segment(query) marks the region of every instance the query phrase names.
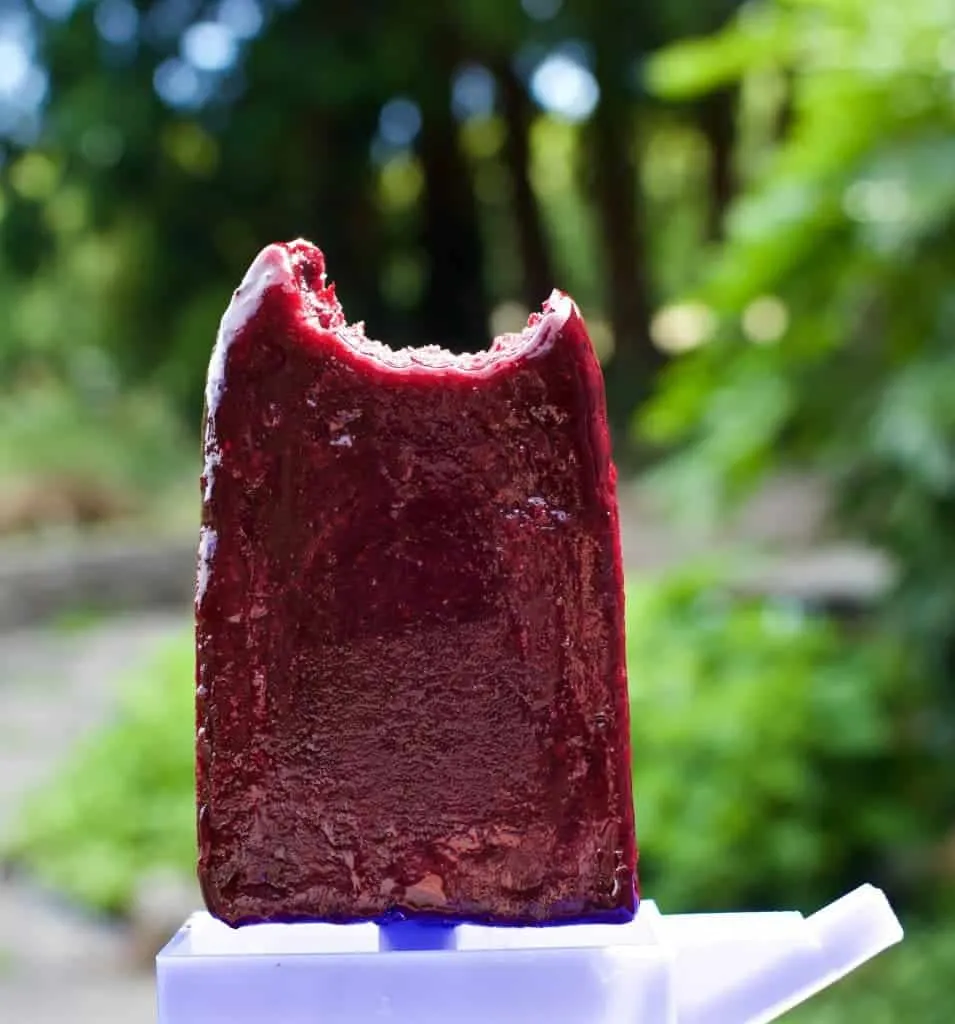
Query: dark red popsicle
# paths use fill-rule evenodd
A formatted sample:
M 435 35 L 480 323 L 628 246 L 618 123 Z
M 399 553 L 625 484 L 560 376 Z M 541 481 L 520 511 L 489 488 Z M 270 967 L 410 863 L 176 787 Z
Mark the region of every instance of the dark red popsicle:
M 346 323 L 315 246 L 301 241 L 268 247 L 255 260 L 223 319 L 208 374 L 204 498 L 196 603 L 199 874 L 208 909 L 231 925 L 260 921 L 385 919 L 398 915 L 517 924 L 629 919 L 635 908 L 636 868 L 624 647 L 623 588 L 616 497 L 601 373 L 580 314 L 569 297 L 556 292 L 521 334 L 500 337 L 487 352 L 456 357 L 434 347 L 393 351 Z

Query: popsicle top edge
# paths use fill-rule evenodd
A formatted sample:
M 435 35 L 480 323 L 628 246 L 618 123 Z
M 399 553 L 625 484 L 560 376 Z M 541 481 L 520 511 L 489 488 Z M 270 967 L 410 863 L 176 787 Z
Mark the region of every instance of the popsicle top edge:
M 381 371 L 465 374 L 470 377 L 486 376 L 495 369 L 546 351 L 559 331 L 574 317 L 582 321 L 578 307 L 570 296 L 555 288 L 538 312 L 532 313 L 523 332 L 499 335 L 485 351 L 456 354 L 432 344 L 419 348 L 395 349 L 365 336 L 363 323 L 348 324 L 332 285 L 328 285 L 323 254 L 317 247 L 302 239 L 286 243 L 272 243 L 261 250 L 249 267 L 222 318 L 209 367 L 206 385 L 206 406 L 209 416 L 215 413 L 224 385 L 227 350 L 263 305 L 268 294 L 277 288 L 286 294 L 293 315 L 317 335 L 336 340 L 344 357 L 369 364 Z

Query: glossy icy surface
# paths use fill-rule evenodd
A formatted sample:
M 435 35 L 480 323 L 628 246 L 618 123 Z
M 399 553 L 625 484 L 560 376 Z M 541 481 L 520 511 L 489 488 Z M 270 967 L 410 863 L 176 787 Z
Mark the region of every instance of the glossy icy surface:
M 489 352 L 463 358 L 432 350 L 393 353 L 347 326 L 329 289 L 319 251 L 301 241 L 263 251 L 227 312 L 210 368 L 197 606 L 197 739 L 200 877 L 209 910 L 232 924 L 260 920 L 380 918 L 394 912 L 510 923 L 629 917 L 635 905 L 635 862 L 623 632 L 623 601 L 615 490 L 599 368 L 576 307 L 557 293 L 522 335 L 499 339 Z

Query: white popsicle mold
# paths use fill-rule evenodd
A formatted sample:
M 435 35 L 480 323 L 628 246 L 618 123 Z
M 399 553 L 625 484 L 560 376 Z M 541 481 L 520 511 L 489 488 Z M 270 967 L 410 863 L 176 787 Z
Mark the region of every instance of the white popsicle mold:
M 590 924 L 536 928 L 453 927 L 404 923 L 390 926 L 309 924 L 248 926 L 234 931 L 205 913 L 195 913 L 157 957 L 159 1024 L 538 1024 L 766 1024 L 902 939 L 902 929 L 883 892 L 867 884 L 808 918 L 797 912 L 683 915 L 662 915 L 653 902 L 644 900 L 634 921 L 621 925 Z

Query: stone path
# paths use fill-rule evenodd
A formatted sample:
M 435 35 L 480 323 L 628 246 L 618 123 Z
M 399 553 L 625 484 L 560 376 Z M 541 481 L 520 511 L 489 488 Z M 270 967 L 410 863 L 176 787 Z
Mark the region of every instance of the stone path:
M 124 672 L 159 643 L 183 629 L 188 609 L 182 613 L 152 613 L 113 618 L 79 632 L 34 631 L 0 634 L 0 830 L 7 827 L 24 793 L 50 774 L 73 744 L 107 717 Z M 145 1024 L 155 1020 L 153 978 L 147 970 L 133 968 L 134 954 L 124 933 L 90 921 L 12 879 L 0 879 L 0 1021 L 21 1024 Z

